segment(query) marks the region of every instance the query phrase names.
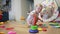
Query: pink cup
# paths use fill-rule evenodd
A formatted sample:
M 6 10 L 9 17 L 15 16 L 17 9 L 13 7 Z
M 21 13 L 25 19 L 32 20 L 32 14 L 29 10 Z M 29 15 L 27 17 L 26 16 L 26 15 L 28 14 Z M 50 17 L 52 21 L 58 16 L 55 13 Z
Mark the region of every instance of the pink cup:
M 16 34 L 16 32 L 14 31 L 9 31 L 8 34 Z

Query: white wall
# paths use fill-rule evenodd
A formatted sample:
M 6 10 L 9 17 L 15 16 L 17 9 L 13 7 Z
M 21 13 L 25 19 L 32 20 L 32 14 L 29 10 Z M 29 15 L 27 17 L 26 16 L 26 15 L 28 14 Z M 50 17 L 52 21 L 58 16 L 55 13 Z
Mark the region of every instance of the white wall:
M 12 5 L 11 8 L 12 9 L 9 13 L 9 18 L 10 20 L 15 19 L 17 20 L 15 21 L 20 21 L 20 17 L 23 16 L 26 18 L 27 16 L 27 12 L 28 14 L 29 8 L 28 1 L 26 0 L 11 0 L 12 3 L 10 4 Z
M 45 0 L 34 0 L 34 7 L 37 3 L 38 4 L 44 1 Z
M 15 21 L 20 21 L 21 13 L 21 0 L 11 0 L 12 3 L 11 6 L 12 4 L 11 9 L 13 10 L 11 10 L 13 14 L 15 19 L 17 20 Z
M 21 8 L 22 12 L 21 10 L 21 15 L 25 17 L 26 19 L 27 15 L 27 14 L 29 10 L 29 5 L 27 0 L 21 0 Z

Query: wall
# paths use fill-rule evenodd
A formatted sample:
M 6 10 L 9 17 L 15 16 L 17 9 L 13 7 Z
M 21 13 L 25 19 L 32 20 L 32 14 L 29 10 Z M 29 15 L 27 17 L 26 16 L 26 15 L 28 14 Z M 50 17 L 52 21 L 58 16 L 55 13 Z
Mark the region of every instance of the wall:
M 16 19 L 16 21 L 20 21 L 21 13 L 21 0 L 11 0 L 11 14 L 12 12 L 14 17 L 11 18 L 14 18 Z
M 9 18 L 10 20 L 17 19 L 15 20 L 20 21 L 20 17 L 23 16 L 26 18 L 27 16 L 27 14 L 29 10 L 29 2 L 26 0 L 11 0 L 12 4 L 11 2 L 11 9 L 12 9 L 9 13 Z
M 45 0 L 34 0 L 34 6 L 37 4 L 41 3 L 41 2 Z
M 21 10 L 21 15 L 25 17 L 26 19 L 27 15 L 27 12 L 28 14 L 29 8 L 28 1 L 26 0 L 21 0 L 21 8 L 22 12 Z

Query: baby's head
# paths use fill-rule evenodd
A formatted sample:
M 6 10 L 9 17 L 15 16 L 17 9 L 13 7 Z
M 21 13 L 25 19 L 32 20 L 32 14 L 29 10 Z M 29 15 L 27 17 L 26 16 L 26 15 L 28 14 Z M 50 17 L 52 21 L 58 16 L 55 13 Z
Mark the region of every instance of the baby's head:
M 36 9 L 35 10 L 39 13 L 40 13 L 43 7 L 41 4 L 37 4 L 39 5 L 36 5 Z

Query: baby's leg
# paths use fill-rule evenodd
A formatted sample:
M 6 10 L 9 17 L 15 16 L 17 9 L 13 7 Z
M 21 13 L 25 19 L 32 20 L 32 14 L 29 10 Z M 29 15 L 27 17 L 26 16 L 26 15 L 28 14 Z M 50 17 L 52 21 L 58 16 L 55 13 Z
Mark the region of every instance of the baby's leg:
M 28 16 L 27 21 L 27 22 L 29 26 L 33 24 L 32 23 L 33 21 L 32 22 L 33 17 L 32 16 Z
M 33 23 L 30 22 L 33 22 L 29 20 L 28 22 L 27 20 L 27 22 L 29 26 Z
M 29 29 L 32 24 L 34 22 L 31 20 L 27 20 L 28 26 Z

